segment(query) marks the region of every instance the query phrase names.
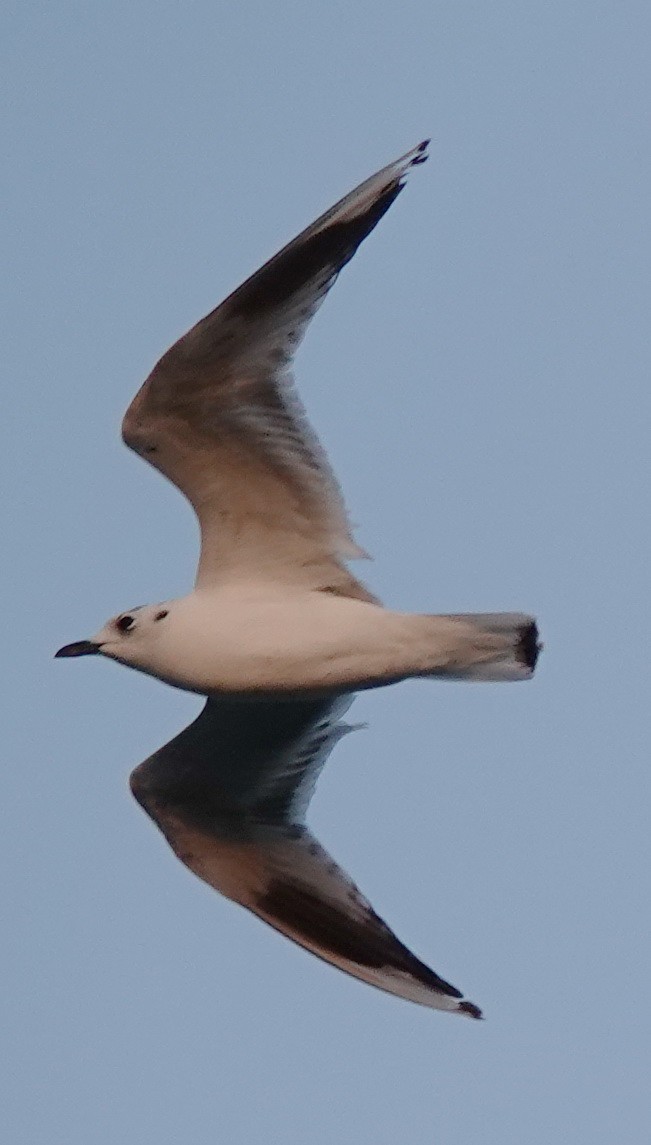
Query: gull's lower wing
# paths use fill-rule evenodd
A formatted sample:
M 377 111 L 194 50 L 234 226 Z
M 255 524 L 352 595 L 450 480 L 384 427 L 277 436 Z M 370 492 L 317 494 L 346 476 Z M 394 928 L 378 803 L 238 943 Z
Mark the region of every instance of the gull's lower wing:
M 306 829 L 275 828 L 243 842 L 199 829 L 179 815 L 163 812 L 155 817 L 177 856 L 197 876 L 225 896 L 243 906 L 303 948 L 350 975 L 384 991 L 432 1008 L 445 1010 L 480 1019 L 481 1010 L 413 954 L 388 927 L 351 880 Z
M 239 901 L 280 932 L 323 960 L 359 979 L 384 991 L 423 1005 L 480 1019 L 482 1013 L 475 1004 L 464 999 L 460 991 L 441 978 L 409 950 L 378 915 L 353 882 L 308 831 L 294 838 L 270 840 L 259 846 L 260 881 L 252 892 L 247 887 Z M 204 861 L 210 851 L 208 847 L 203 854 Z M 205 878 L 200 869 L 195 872 Z
M 197 585 L 213 584 L 248 570 L 360 595 L 340 559 L 362 555 L 352 536 L 340 490 L 294 388 L 288 367 L 306 327 L 337 276 L 398 195 L 410 167 L 425 161 L 425 142 L 366 181 L 305 230 L 176 343 L 158 363 L 127 411 L 122 428 L 125 442 L 169 478 L 188 497 L 198 515 L 203 537 Z
M 315 955 L 357 978 L 383 990 L 430 1007 L 481 1017 L 479 1009 L 417 958 L 396 937 L 351 880 L 304 827 L 304 813 L 318 775 L 331 749 L 348 727 L 340 721 L 351 697 L 342 696 L 327 700 L 242 702 L 209 700 L 198 720 L 133 772 L 131 783 L 134 795 L 163 832 L 176 854 L 197 876 Z

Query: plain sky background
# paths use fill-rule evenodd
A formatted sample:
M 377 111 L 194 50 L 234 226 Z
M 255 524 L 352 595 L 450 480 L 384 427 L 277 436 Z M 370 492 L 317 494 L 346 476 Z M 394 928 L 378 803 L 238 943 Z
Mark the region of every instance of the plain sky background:
M 4 740 L 2 818 L 7 1065 L 2 1103 L 11 1145 L 170 1145 L 191 1140 L 239 1145 L 523 1145 L 640 1145 L 650 1140 L 649 546 L 648 542 L 651 8 L 646 0 L 525 2 L 445 0 L 38 3 L 22 0 L 5 8 L 3 39 L 6 334 L 2 375 Z M 343 484 L 360 540 L 376 561 L 358 570 L 392 606 L 438 611 L 524 609 L 537 613 L 547 647 L 534 682 L 525 686 L 412 683 L 360 697 L 352 715 L 370 726 L 336 748 L 311 808 L 311 824 L 403 939 L 486 1010 L 485 1023 L 471 1023 L 384 996 L 319 963 L 198 882 L 176 860 L 127 792 L 127 772 L 189 721 L 200 702 L 107 662 L 53 662 L 59 644 L 87 636 L 119 609 L 184 593 L 192 583 L 197 537 L 192 514 L 174 489 L 119 444 L 119 419 L 137 387 L 166 346 L 338 196 L 429 134 L 432 155 L 342 276 L 311 328 L 296 364 L 302 395 Z

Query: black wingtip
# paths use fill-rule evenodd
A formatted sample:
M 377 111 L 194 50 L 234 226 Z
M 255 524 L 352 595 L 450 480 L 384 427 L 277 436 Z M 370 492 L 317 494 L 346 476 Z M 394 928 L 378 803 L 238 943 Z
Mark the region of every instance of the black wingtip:
M 459 1003 L 458 1010 L 462 1013 L 477 1020 L 483 1020 L 483 1014 L 480 1008 L 472 1002 L 464 1000 Z
M 415 149 L 415 154 L 412 160 L 412 165 L 417 165 L 426 162 L 429 157 L 427 153 L 427 149 L 431 141 L 429 138 L 422 141 Z

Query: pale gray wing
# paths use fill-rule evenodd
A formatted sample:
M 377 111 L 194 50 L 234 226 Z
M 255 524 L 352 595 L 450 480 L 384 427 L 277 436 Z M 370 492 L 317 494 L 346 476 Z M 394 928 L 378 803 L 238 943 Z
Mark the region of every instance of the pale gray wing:
M 366 181 L 317 220 L 194 327 L 162 357 L 127 411 L 123 425 L 124 441 L 177 485 L 190 501 L 199 517 L 202 539 L 197 585 L 211 585 L 248 572 L 364 596 L 342 565 L 342 559 L 362 555 L 352 536 L 340 490 L 298 397 L 288 368 L 308 323 L 342 269 L 400 192 L 407 169 L 426 160 L 425 142 Z
M 377 988 L 424 1005 L 478 1018 L 481 1010 L 416 957 L 384 923 L 358 888 L 304 826 L 304 814 L 317 777 L 334 744 L 348 728 L 340 721 L 351 700 L 349 695 L 321 701 L 210 701 L 193 724 L 134 771 L 131 780 L 132 792 L 166 837 L 178 857 L 202 880 L 254 913 L 284 935 L 328 963 Z

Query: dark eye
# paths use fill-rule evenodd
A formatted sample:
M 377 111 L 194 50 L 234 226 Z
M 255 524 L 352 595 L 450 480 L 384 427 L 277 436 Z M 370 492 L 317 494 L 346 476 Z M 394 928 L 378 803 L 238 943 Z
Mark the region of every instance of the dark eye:
M 134 616 L 126 615 L 117 619 L 116 624 L 117 629 L 122 632 L 129 632 L 135 623 Z
M 168 616 L 168 610 L 164 609 L 158 612 L 155 617 L 155 621 L 159 621 L 163 619 Z

